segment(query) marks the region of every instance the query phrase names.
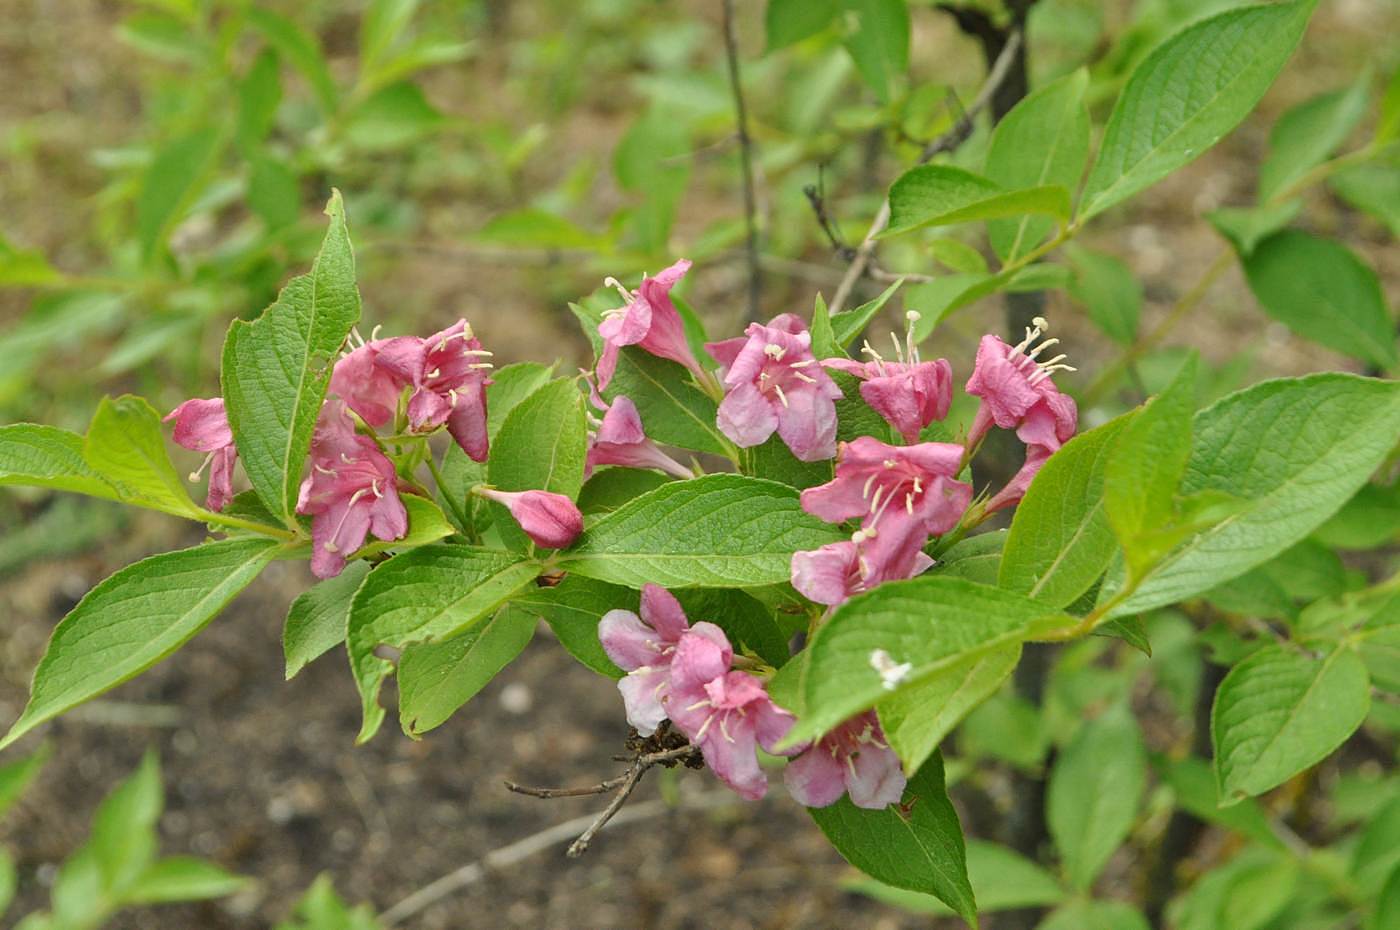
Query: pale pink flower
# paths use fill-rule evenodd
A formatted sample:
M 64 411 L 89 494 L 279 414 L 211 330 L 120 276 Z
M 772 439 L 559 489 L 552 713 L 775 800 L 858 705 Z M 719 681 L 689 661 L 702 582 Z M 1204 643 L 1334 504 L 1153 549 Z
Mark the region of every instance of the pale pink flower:
M 410 381 L 376 363 L 380 349 L 390 340 L 372 339 L 340 358 L 333 368 L 329 391 L 343 400 L 345 404 L 371 427 L 378 428 L 388 425 L 394 418 L 403 389 Z
M 488 449 L 486 387 L 490 385 L 491 353 L 483 349 L 466 320 L 459 320 L 450 327 L 425 339 L 408 336 L 384 340 L 379 345 L 374 365 L 413 387 L 407 409 L 410 430 L 417 432 L 431 431 L 445 423 L 449 433 L 468 456 L 478 462 L 486 460 Z
M 586 465 L 587 474 L 591 474 L 594 468 L 601 465 L 616 465 L 633 468 L 658 469 L 681 479 L 694 477 L 691 471 L 670 457 L 645 435 L 640 415 L 635 405 L 628 397 L 619 395 L 608 405 L 599 398 L 594 402 L 606 410 L 590 440 Z
M 165 422 L 175 419 L 173 441 L 184 448 L 208 453 L 200 468 L 189 475 L 189 481 L 197 481 L 205 468 L 209 467 L 209 480 L 206 501 L 207 509 L 220 512 L 233 497 L 232 474 L 237 455 L 231 430 L 222 398 L 196 398 L 185 401 L 163 418 Z
M 817 808 L 832 805 L 847 791 L 855 807 L 880 810 L 900 800 L 907 783 L 898 758 L 886 743 L 875 712 L 867 711 L 842 723 L 789 763 L 784 770 L 784 781 L 792 797 L 804 806 Z
M 801 492 L 802 509 L 832 524 L 860 517 L 862 527 L 853 540 L 860 547 L 861 573 L 867 588 L 886 580 L 910 578 L 919 563 L 920 552 L 930 536 L 946 533 L 958 524 L 971 499 L 972 487 L 956 479 L 964 449 L 954 444 L 932 442 L 900 447 L 888 445 L 870 437 L 861 437 L 849 443 L 843 443 L 837 459 L 835 478 L 830 482 Z
M 967 392 L 982 399 L 968 438 L 968 448 L 975 448 L 993 424 L 1003 429 L 1015 429 L 1024 443 L 1050 446 L 1052 451 L 1074 434 L 1078 412 L 1072 399 L 1058 392 L 1051 378 L 1056 371 L 1076 370 L 1063 363 L 1064 354 L 1039 362 L 1037 357 L 1048 348 L 1058 343 L 1058 339 L 1048 339 L 1031 349 L 1049 324 L 1037 317 L 1034 326 L 1026 330 L 1026 338 L 1015 346 L 1009 346 L 995 335 L 987 334 L 980 341 L 974 370 L 966 385 Z
M 692 266 L 690 260 L 682 259 L 653 277 L 644 277 L 638 291 L 628 291 L 612 278 L 606 282 L 620 289 L 626 302 L 623 307 L 605 312 L 598 331 L 604 343 L 596 368 L 600 388 L 606 388 L 614 374 L 621 347 L 636 345 L 653 355 L 674 361 L 686 367 L 700 380 L 706 376 L 695 357 L 686 338 L 683 322 L 668 293 Z
M 837 417 L 834 401 L 842 397 L 841 391 L 821 367 L 811 352 L 811 337 L 803 321 L 790 313 L 775 318 L 766 326 L 754 322 L 748 326 L 745 337 L 707 344 L 706 348 L 725 369 L 723 380 L 727 392 L 718 409 L 717 424 L 722 432 L 740 447 L 761 445 L 776 431 L 797 459 L 804 461 L 822 461 L 835 455 Z
M 840 542 L 825 545 L 815 550 L 794 552 L 791 562 L 791 583 L 796 590 L 814 602 L 834 607 L 843 603 L 851 597 L 873 587 L 872 579 L 866 575 L 871 567 L 869 560 L 863 557 L 860 544 L 854 541 L 844 540 Z M 920 574 L 933 564 L 933 560 L 920 550 L 915 556 L 910 577 Z
M 903 346 L 892 333 L 896 359 L 892 361 L 885 360 L 867 341 L 862 350 L 871 360 L 863 362 L 842 358 L 830 358 L 822 361 L 823 366 L 845 372 L 861 379 L 860 394 L 867 404 L 898 430 L 907 445 L 916 443 L 923 428 L 947 416 L 952 397 L 951 368 L 946 359 L 923 362 L 913 339 L 913 326 L 920 316 L 914 311 L 908 311 L 909 326 Z
M 619 609 L 610 611 L 601 618 L 598 628 L 600 642 L 611 660 L 628 674 L 617 683 L 623 697 L 628 723 L 644 736 L 651 736 L 667 715 L 664 703 L 669 687 L 671 658 L 681 637 L 690 627 L 681 605 L 670 592 L 654 584 L 645 584 L 641 591 L 640 616 L 630 611 Z
M 393 463 L 383 455 L 372 438 L 355 433 L 353 424 L 339 399 L 326 402 L 315 430 L 310 452 L 311 472 L 301 485 L 296 512 L 313 515 L 311 569 L 318 578 L 334 577 L 344 569 L 347 556 L 360 548 L 369 534 L 386 541 L 402 538 L 408 531 L 408 516 L 398 493 L 398 481 Z
M 530 490 L 519 492 L 509 492 L 478 485 L 472 492 L 506 506 L 515 520 L 535 544 L 542 548 L 567 548 L 583 531 L 582 515 L 575 503 L 566 495 L 540 490 Z

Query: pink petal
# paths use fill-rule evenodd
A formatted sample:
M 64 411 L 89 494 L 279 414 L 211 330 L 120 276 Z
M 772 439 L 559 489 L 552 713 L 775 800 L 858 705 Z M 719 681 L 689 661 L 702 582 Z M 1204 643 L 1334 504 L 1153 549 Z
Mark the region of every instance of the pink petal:
M 851 579 L 856 567 L 858 555 L 855 543 L 847 541 L 825 545 L 816 550 L 794 552 L 791 562 L 791 582 L 794 588 L 814 602 L 834 606 L 844 603 L 852 594 Z
M 457 393 L 457 403 L 447 421 L 448 432 L 472 461 L 481 462 L 486 460 L 489 449 L 489 438 L 487 420 L 487 403 L 484 383 L 468 386 Z
M 793 798 L 806 807 L 819 808 L 828 806 L 836 802 L 846 791 L 844 767 L 824 745 L 818 744 L 788 763 L 783 772 L 785 786 Z
M 454 409 L 448 398 L 426 388 L 418 388 L 411 397 L 407 409 L 410 428 L 415 431 L 424 431 L 433 429 L 446 422 Z
M 865 743 L 852 755 L 850 766 L 844 773 L 846 787 L 855 806 L 866 809 L 882 809 L 901 800 L 906 784 L 906 780 L 898 758 L 894 752 L 875 743 Z
M 380 368 L 401 380 L 405 384 L 421 385 L 426 369 L 426 359 L 429 347 L 425 340 L 411 335 L 375 341 L 374 363 Z
M 841 371 L 852 376 L 863 379 L 869 376 L 869 365 L 852 359 L 837 357 L 820 360 L 823 367 Z
M 369 513 L 371 518 L 370 531 L 379 539 L 386 541 L 401 539 L 407 534 L 409 526 L 406 509 L 399 495 L 395 484 L 391 482 L 383 492 L 383 496 L 370 504 Z
M 697 687 L 703 691 L 704 685 L 726 674 L 732 665 L 733 653 L 732 647 L 723 631 L 712 623 L 702 621 L 694 624 L 680 636 L 672 661 L 672 676 L 679 689 Z
M 648 583 L 642 587 L 640 608 L 642 618 L 659 634 L 665 642 L 676 643 L 689 628 L 689 622 L 678 600 L 667 590 L 657 585 Z
M 662 656 L 661 637 L 657 630 L 644 624 L 638 615 L 629 610 L 615 609 L 605 614 L 599 621 L 598 636 L 603 649 L 615 664 L 627 672 L 658 662 Z
M 222 398 L 196 398 L 185 401 L 167 415 L 163 421 L 176 420 L 172 438 L 176 444 L 191 450 L 208 452 L 232 445 L 233 439 Z
M 212 453 L 206 503 L 207 508 L 214 511 L 221 511 L 233 498 L 232 482 L 233 468 L 237 458 L 237 452 L 231 444 Z
M 837 418 L 833 399 L 819 392 L 818 385 L 804 385 L 787 393 L 787 404 L 776 409 L 778 433 L 795 457 L 804 462 L 815 462 L 833 458 L 836 453 L 836 438 Z
M 700 744 L 705 763 L 717 777 L 738 794 L 748 800 L 759 800 L 767 793 L 767 779 L 757 761 L 753 723 L 748 719 L 732 713 L 725 716 L 723 730 L 718 720 L 710 726 Z
M 717 427 L 732 441 L 744 448 L 760 445 L 767 440 L 778 427 L 779 420 L 770 403 L 753 384 L 741 383 L 727 394 L 719 406 L 717 414 Z
M 747 337 L 737 337 L 729 339 L 705 344 L 705 349 L 719 364 L 724 369 L 730 368 L 748 341 Z
M 640 416 L 634 403 L 626 396 L 620 395 L 614 398 L 611 406 L 604 415 L 597 433 L 597 441 L 603 443 L 624 444 L 637 444 L 647 440 Z
M 627 721 L 643 736 L 651 736 L 668 714 L 662 700 L 666 694 L 667 672 L 664 666 L 640 666 L 618 681 L 618 688 L 623 697 Z
M 917 443 L 922 427 L 919 402 L 912 376 L 906 373 L 892 376 L 871 378 L 860 385 L 860 393 L 865 402 L 900 433 L 907 444 Z

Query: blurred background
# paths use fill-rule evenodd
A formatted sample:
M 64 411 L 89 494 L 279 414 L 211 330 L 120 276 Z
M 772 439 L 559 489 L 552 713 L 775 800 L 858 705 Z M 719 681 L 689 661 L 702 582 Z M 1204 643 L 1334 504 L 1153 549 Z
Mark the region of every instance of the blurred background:
M 441 0 L 423 3 L 237 0 L 4 0 L 0 43 L 0 422 L 35 420 L 82 431 L 98 397 L 134 390 L 165 410 L 187 397 L 217 394 L 217 354 L 230 319 L 255 316 L 315 252 L 331 187 L 345 193 L 368 331 L 430 333 L 465 315 L 498 362 L 561 360 L 561 371 L 586 363 L 588 346 L 567 306 L 613 275 L 627 280 L 686 256 L 696 262 L 683 293 L 718 339 L 743 327 L 750 297 L 741 162 L 719 0 Z M 338 650 L 284 684 L 279 632 L 288 601 L 309 582 L 301 565 L 278 564 L 176 659 L 47 728 L 57 755 L 0 835 L 21 863 L 20 914 L 44 902 L 55 864 L 81 842 L 97 800 L 156 746 L 169 790 L 163 848 L 205 856 L 259 883 L 228 901 L 134 912 L 114 927 L 253 929 L 278 921 L 318 874 L 329 871 L 346 897 L 384 909 L 443 873 L 553 824 L 595 810 L 598 799 L 542 801 L 508 793 L 500 783 L 583 784 L 614 775 L 626 725 L 614 685 L 577 665 L 544 634 L 461 713 L 420 743 L 390 731 L 353 750 L 360 707 Z M 812 189 L 840 244 L 858 244 L 894 176 L 969 103 L 987 72 L 980 44 L 931 3 L 912 3 L 908 77 L 875 89 L 834 30 L 769 50 L 762 2 L 739 0 L 733 25 L 753 144 L 761 316 L 808 311 L 817 292 L 832 296 L 847 266 L 813 211 Z M 610 828 L 579 861 L 553 847 L 441 901 L 406 924 L 426 928 L 497 927 L 927 927 L 929 919 L 863 897 L 842 884 L 849 872 L 802 810 L 776 794 L 764 801 Z M 1246 124 L 1193 164 L 1096 223 L 1061 257 L 1045 310 L 1078 372 L 1061 385 L 1081 391 L 1123 352 L 1101 321 L 1129 311 L 1149 330 L 1229 249 L 1206 215 L 1251 204 L 1273 121 L 1293 104 L 1394 68 L 1400 8 L 1393 0 L 1333 0 L 1322 5 L 1290 65 Z M 200 540 L 199 528 L 85 499 L 8 491 L 0 497 L 0 721 L 16 717 L 51 627 L 95 582 L 131 559 Z M 1228 261 L 1198 307 L 1122 381 L 1081 400 L 1090 426 L 1138 402 L 1173 372 L 1187 344 L 1204 354 L 1203 401 L 1268 376 L 1363 367 L 1270 321 Z M 1182 23 L 1227 5 L 1209 0 L 1043 0 L 1030 11 L 1027 44 L 1031 88 L 1087 64 L 1095 122 L 1100 124 L 1132 63 Z M 1400 274 L 1400 182 L 1357 174 L 1308 193 L 1296 225 L 1346 242 L 1395 294 Z M 965 725 L 953 775 L 978 762 L 978 784 L 954 791 L 972 835 L 1004 814 L 1017 768 L 1039 764 L 1014 750 L 1025 720 L 991 704 Z M 945 278 L 978 273 L 980 241 L 905 237 L 881 248 L 882 269 Z M 947 316 L 924 345 L 966 379 L 978 336 L 1005 330 L 1004 298 L 996 294 Z M 1173 716 L 1189 715 L 1192 669 L 1159 647 L 1152 674 L 1184 696 L 1147 738 L 1158 749 L 1174 739 Z M 902 288 L 876 332 L 911 308 L 937 314 L 948 284 L 935 280 Z M 1096 697 L 1082 682 L 1048 698 L 1067 716 Z M 954 163 L 981 166 L 985 127 L 954 155 Z M 853 302 L 874 297 L 885 284 L 863 281 Z M 653 797 L 668 780 L 651 778 L 638 796 Z

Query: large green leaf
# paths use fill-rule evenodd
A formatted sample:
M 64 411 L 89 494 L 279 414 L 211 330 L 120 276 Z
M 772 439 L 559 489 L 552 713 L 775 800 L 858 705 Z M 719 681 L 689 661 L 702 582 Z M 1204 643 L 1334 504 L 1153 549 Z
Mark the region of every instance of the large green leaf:
M 667 587 L 720 587 L 755 586 L 788 581 L 793 551 L 817 548 L 840 538 L 839 531 L 801 511 L 797 490 L 775 482 L 727 474 L 717 474 L 691 480 L 671 482 L 636 499 L 604 517 L 587 530 L 573 549 L 563 554 L 560 565 L 567 570 L 601 580 L 639 588 L 648 581 Z
M 1369 95 L 1370 75 L 1369 71 L 1349 87 L 1315 96 L 1291 108 L 1278 119 L 1270 135 L 1270 154 L 1259 169 L 1259 201 L 1267 202 L 1324 160 L 1346 140 L 1365 114 Z
M 87 464 L 83 456 L 84 438 L 76 433 L 44 425 L 19 423 L 0 427 L 0 485 L 19 485 L 51 488 L 114 500 L 119 499 L 118 490 Z
M 1065 892 L 1053 876 L 1039 866 L 1006 847 L 982 840 L 968 839 L 966 845 L 967 869 L 979 914 L 1057 904 L 1065 898 Z M 934 896 L 890 886 L 865 877 L 857 877 L 842 883 L 843 888 L 863 894 L 913 913 L 943 916 L 954 912 Z
M 845 796 L 829 807 L 809 809 L 810 814 L 841 855 L 853 865 L 887 885 L 934 895 L 971 923 L 976 921 L 976 903 L 968 876 L 964 841 L 957 815 L 946 793 L 942 758 L 936 753 L 909 781 L 900 805 L 877 810 L 859 809 Z
M 1263 240 L 1243 261 L 1250 288 L 1266 311 L 1298 334 L 1333 349 L 1386 369 L 1400 364 L 1395 327 L 1375 271 L 1346 246 L 1333 240 L 1317 238 L 1297 230 L 1284 230 Z
M 348 563 L 339 575 L 319 582 L 297 597 L 290 606 L 284 626 L 283 639 L 286 678 L 291 680 L 304 666 L 346 640 L 350 605 L 355 593 L 370 571 L 369 561 L 355 560 Z
M 533 636 L 537 623 L 535 615 L 508 604 L 486 622 L 478 624 L 460 635 L 443 642 L 412 645 L 403 654 L 398 667 L 400 724 L 406 734 L 416 737 L 444 722 L 522 652 Z
M 1070 209 L 1069 195 L 1064 187 L 1054 184 L 1009 191 L 989 179 L 950 165 L 922 165 L 909 170 L 894 182 L 889 193 L 891 212 L 889 228 L 884 234 L 892 236 L 918 228 L 1035 214 L 1067 219 Z
M 183 479 L 175 470 L 169 459 L 158 413 L 143 399 L 129 394 L 116 399 L 103 398 L 87 432 L 83 454 L 88 466 L 115 489 L 119 500 L 185 517 L 197 517 L 201 510 L 190 498 Z
M 375 568 L 357 591 L 351 603 L 347 640 L 350 662 L 362 699 L 364 719 L 357 743 L 370 739 L 381 726 L 385 712 L 376 701 L 382 683 L 393 669 L 393 663 L 377 654 L 380 646 L 402 649 L 412 644 L 446 640 L 463 633 L 536 578 L 540 566 L 513 553 L 449 544 L 436 544 L 415 549 L 392 558 Z
M 34 675 L 29 701 L 22 715 L 0 743 L 2 749 L 35 726 L 130 679 L 169 655 L 195 635 L 278 554 L 278 543 L 264 538 L 238 538 L 157 555 L 127 566 L 94 587 L 58 625 Z
M 731 454 L 731 445 L 716 426 L 716 402 L 694 386 L 690 373 L 682 365 L 652 355 L 636 347 L 627 347 L 620 353 L 615 373 L 605 392 L 608 401 L 622 395 L 630 398 L 636 406 L 647 435 L 659 443 L 696 451 L 722 455 Z
M 1230 515 L 1189 539 L 1164 559 L 1133 594 L 1115 608 L 1109 616 L 1123 616 L 1179 601 L 1211 588 L 1265 562 L 1294 545 L 1339 509 L 1365 482 L 1392 449 L 1400 432 L 1400 384 L 1337 373 L 1265 382 L 1229 396 L 1197 414 L 1193 422 L 1194 444 L 1180 490 L 1184 496 L 1204 493 L 1230 495 L 1238 500 Z M 1106 583 L 1105 598 L 1119 589 Z
M 1359 727 L 1370 707 L 1370 683 L 1364 662 L 1350 647 L 1339 647 L 1319 659 L 1280 644 L 1259 650 L 1230 671 L 1218 689 L 1212 715 L 1212 732 L 1215 748 L 1215 765 L 1221 805 L 1228 805 L 1270 789 L 1329 755 Z
M 791 743 L 818 736 L 850 717 L 906 689 L 915 687 L 958 664 L 1074 624 L 1072 619 L 1046 605 L 1007 590 L 981 585 L 959 578 L 934 575 L 883 584 L 844 603 L 813 637 L 802 683 L 803 714 L 786 740 Z M 909 665 L 903 674 L 882 674 L 877 665 Z
M 290 280 L 273 303 L 255 321 L 234 320 L 229 329 L 222 354 L 222 384 L 227 413 L 244 469 L 258 495 L 272 512 L 282 516 L 290 528 L 297 529 L 295 509 L 303 468 L 336 355 L 360 315 L 360 299 L 355 283 L 354 261 L 340 193 L 335 192 L 326 209 L 330 225 L 310 273 Z
M 136 227 L 143 257 L 148 261 L 160 253 L 174 228 L 193 202 L 220 151 L 222 138 L 217 130 L 205 128 L 174 140 L 160 150 L 146 172 L 136 204 Z
M 1104 471 L 1116 440 L 1131 417 L 1126 415 L 1073 438 L 1042 466 L 1016 510 L 1002 553 L 998 578 L 1001 587 L 1033 597 L 1055 607 L 1066 607 L 1084 594 L 1107 567 L 1117 547 L 1103 506 Z
M 487 463 L 487 479 L 492 486 L 505 491 L 544 490 L 576 499 L 583 482 L 587 449 L 587 427 L 583 406 L 583 397 L 573 380 L 557 379 L 540 388 L 515 406 L 507 416 L 492 444 L 491 455 Z M 497 528 L 506 544 L 520 551 L 529 551 L 532 543 L 501 504 L 493 504 Z
M 511 601 L 511 605 L 531 611 L 544 619 L 567 651 L 587 667 L 610 678 L 621 678 L 624 673 L 609 659 L 598 638 L 598 623 L 603 615 L 616 608 L 638 612 L 639 596 L 636 590 L 570 574 L 555 586 L 527 588 Z
M 1086 891 L 1131 829 L 1146 781 L 1146 756 L 1137 723 L 1125 705 L 1120 703 L 1083 725 L 1055 762 L 1048 783 L 1046 816 L 1050 832 L 1060 852 L 1071 885 Z
M 1089 218 L 1151 185 L 1211 147 L 1247 115 L 1270 86 L 1302 36 L 1316 0 L 1297 0 L 1287 3 L 1261 4 L 1230 10 L 1191 25 L 1156 48 L 1133 70 L 1110 116 L 1100 150 L 1087 181 L 1079 216 Z
M 1088 72 L 1081 68 L 1027 95 L 995 125 L 984 168 L 988 179 L 1010 191 L 1055 184 L 1072 193 L 1077 187 L 1087 160 L 1090 137 L 1090 119 L 1083 97 L 1088 84 Z M 1015 219 L 999 219 L 988 222 L 988 235 L 993 248 L 1004 261 L 1012 260 L 1039 244 L 1054 227 L 1051 219 L 1040 216 L 1026 216 Z

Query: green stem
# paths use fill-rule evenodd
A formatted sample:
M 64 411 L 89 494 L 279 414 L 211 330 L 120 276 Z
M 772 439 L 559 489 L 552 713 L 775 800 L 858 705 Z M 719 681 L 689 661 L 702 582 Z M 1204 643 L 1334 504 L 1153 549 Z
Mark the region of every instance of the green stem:
M 432 475 L 440 496 L 446 503 L 456 517 L 460 526 L 468 530 L 472 524 L 457 502 L 448 492 L 445 480 L 430 450 L 425 460 Z
M 202 519 L 208 523 L 234 528 L 244 529 L 271 537 L 290 541 L 298 538 L 299 534 L 246 519 L 200 508 L 199 512 Z

